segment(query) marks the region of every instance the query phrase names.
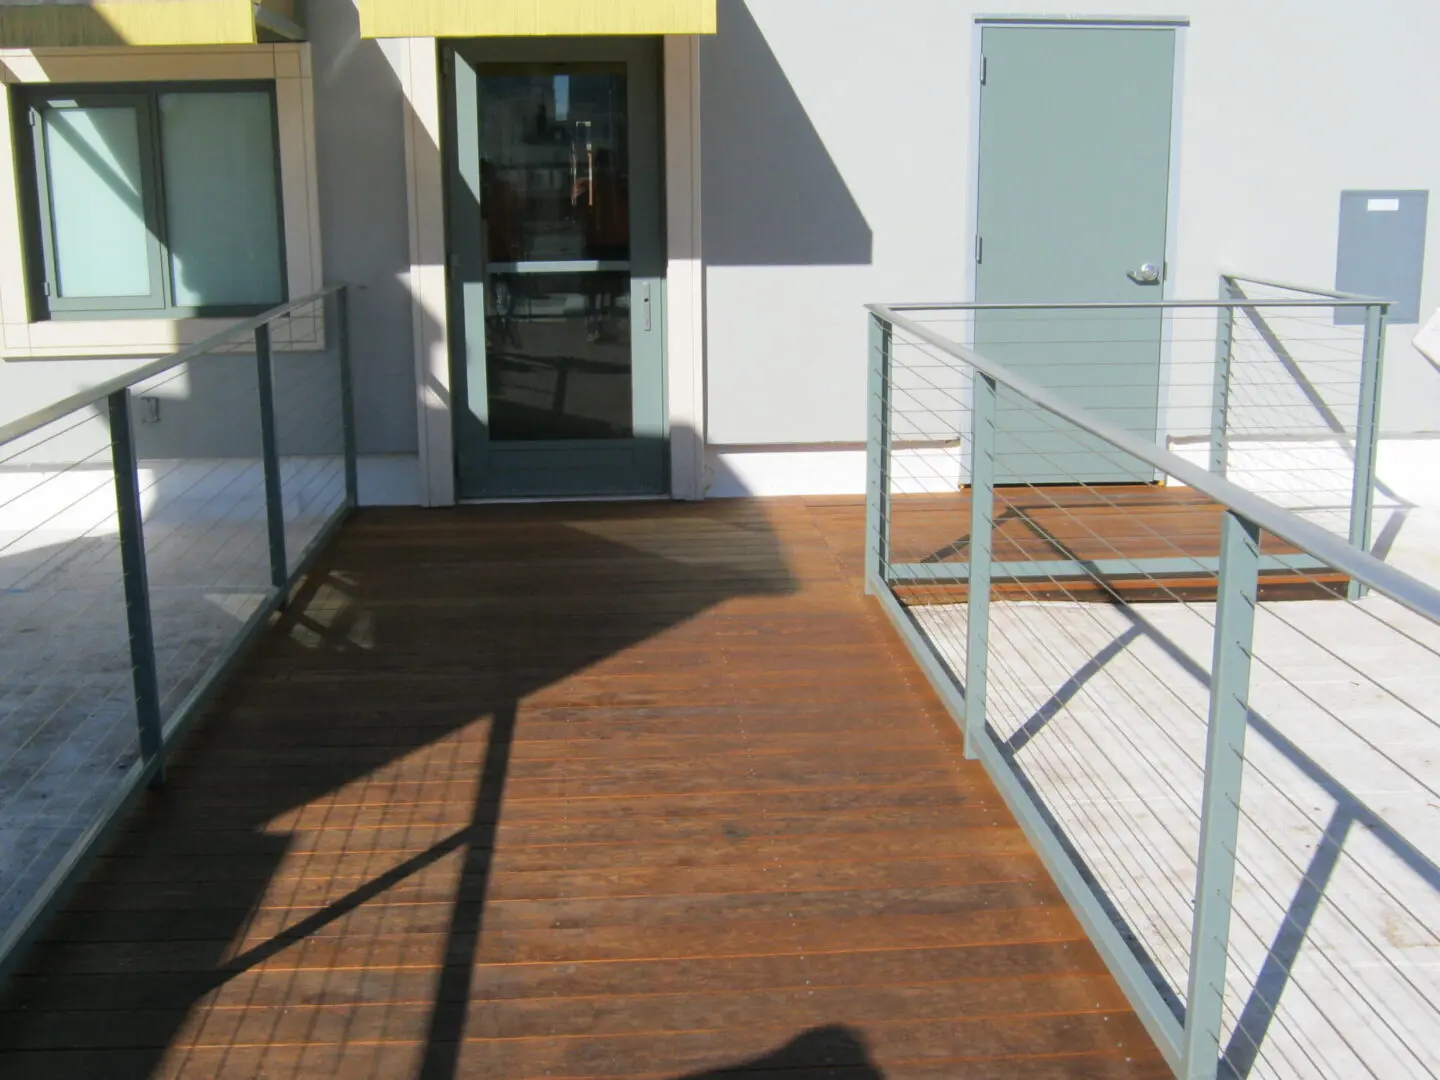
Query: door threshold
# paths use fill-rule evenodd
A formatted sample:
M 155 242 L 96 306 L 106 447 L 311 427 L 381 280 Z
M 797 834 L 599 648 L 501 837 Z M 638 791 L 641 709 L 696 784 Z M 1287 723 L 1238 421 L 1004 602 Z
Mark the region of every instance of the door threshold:
M 598 503 L 613 503 L 674 501 L 669 494 L 638 494 L 634 495 L 555 496 L 521 496 L 486 498 L 458 498 L 455 505 L 469 506 L 531 504 Z

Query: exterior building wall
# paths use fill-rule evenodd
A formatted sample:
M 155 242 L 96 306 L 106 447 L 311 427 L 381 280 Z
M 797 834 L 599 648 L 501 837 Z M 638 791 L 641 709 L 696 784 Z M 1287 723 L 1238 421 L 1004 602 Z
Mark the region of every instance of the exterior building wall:
M 407 102 L 397 75 L 399 43 L 361 39 L 357 10 L 349 3 L 309 4 L 308 19 L 315 79 L 317 159 L 322 192 L 320 213 L 325 246 L 325 280 L 351 284 L 351 347 L 354 372 L 357 446 L 361 454 L 414 453 L 417 445 L 411 303 L 407 280 L 410 265 L 408 201 L 404 144 Z
M 942 0 L 719 0 L 719 33 L 698 41 L 698 101 L 687 78 L 667 82 L 668 167 L 699 202 L 669 209 L 672 233 L 698 236 L 672 248 L 670 293 L 695 293 L 685 322 L 671 327 L 670 395 L 684 394 L 685 426 L 706 445 L 708 482 L 678 492 L 720 494 L 862 491 L 865 412 L 864 302 L 967 299 L 973 267 L 972 214 L 979 16 L 1054 15 L 1047 0 L 1016 0 L 1009 8 Z M 1065 16 L 1191 19 L 1182 33 L 1171 296 L 1212 297 L 1222 269 L 1327 287 L 1334 281 L 1340 191 L 1344 189 L 1440 188 L 1440 142 L 1435 141 L 1433 57 L 1440 44 L 1440 8 L 1423 0 L 1402 0 L 1376 14 L 1337 2 L 1210 0 L 1205 4 L 1074 0 Z M 448 473 L 444 387 L 431 385 L 445 353 L 442 271 L 433 240 L 440 207 L 433 39 L 362 40 L 353 1 L 311 5 L 309 45 L 250 47 L 301 55 L 303 147 L 318 198 L 301 210 L 314 237 L 315 280 L 351 282 L 359 446 L 363 455 L 392 455 L 390 497 L 445 503 L 444 490 L 402 479 L 418 461 L 421 477 Z M 1409 344 L 1418 326 L 1390 328 L 1382 424 L 1388 433 L 1434 432 L 1440 413 L 1440 373 Z M 0 419 L 12 417 L 139 361 L 138 338 L 107 361 L 102 347 L 81 351 L 93 359 L 0 365 Z M 1431 205 L 1422 314 L 1440 307 L 1440 206 Z M 160 355 L 199 329 L 170 326 L 144 356 Z M 685 385 L 687 357 L 703 347 L 703 381 Z M 673 39 L 666 65 L 679 65 L 695 39 Z M 0 276 L 0 302 L 21 285 L 8 268 Z
M 1054 15 L 1054 4 L 1019 0 L 1007 6 L 949 0 L 721 0 L 719 33 L 701 45 L 709 433 L 711 445 L 856 444 L 865 438 L 863 302 L 965 300 L 970 296 L 978 15 Z M 1440 188 L 1440 143 L 1430 136 L 1435 114 L 1434 54 L 1440 43 L 1440 6 L 1414 0 L 1363 13 L 1344 3 L 1210 1 L 1204 4 L 1076 0 L 1062 10 L 1067 17 L 1191 18 L 1180 49 L 1178 231 L 1172 242 L 1171 296 L 1214 297 L 1222 269 L 1325 287 L 1334 283 L 1340 193 L 1343 189 Z M 1388 433 L 1434 431 L 1440 418 L 1440 375 L 1409 344 L 1419 327 L 1394 325 L 1389 331 L 1382 423 Z M 1440 214 L 1431 209 L 1422 311 L 1440 306 Z

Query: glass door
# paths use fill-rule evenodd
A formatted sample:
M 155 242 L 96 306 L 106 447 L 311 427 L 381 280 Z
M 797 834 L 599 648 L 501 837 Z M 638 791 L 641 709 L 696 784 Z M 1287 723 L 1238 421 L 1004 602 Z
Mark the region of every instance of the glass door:
M 464 497 L 660 494 L 664 489 L 663 264 L 658 51 L 653 40 L 513 40 L 456 43 L 450 58 L 452 115 L 448 209 L 450 237 L 459 492 Z

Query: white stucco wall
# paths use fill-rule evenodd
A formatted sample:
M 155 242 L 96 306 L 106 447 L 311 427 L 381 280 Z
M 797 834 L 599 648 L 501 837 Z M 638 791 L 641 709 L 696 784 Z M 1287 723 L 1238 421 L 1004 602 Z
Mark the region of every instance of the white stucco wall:
M 972 266 L 970 219 L 977 15 L 1054 14 L 1049 0 L 1017 0 L 1007 8 L 963 0 L 720 0 L 720 33 L 701 44 L 700 140 L 705 370 L 702 428 L 712 449 L 816 447 L 844 455 L 864 440 L 864 302 L 966 298 Z M 1074 0 L 1065 15 L 1185 18 L 1172 293 L 1210 297 L 1221 268 L 1326 286 L 1333 283 L 1340 190 L 1351 188 L 1440 188 L 1440 91 L 1432 74 L 1440 48 L 1440 6 L 1429 0 L 1392 0 L 1359 13 L 1341 0 L 1183 3 Z M 325 278 L 354 282 L 357 414 L 362 453 L 416 453 L 415 378 L 404 133 L 411 106 L 395 70 L 394 44 L 359 40 L 351 2 L 312 22 L 316 145 Z M 1440 373 L 1410 345 L 1416 326 L 1394 326 L 1389 334 L 1383 427 L 1395 434 L 1440 430 Z M 14 416 L 114 370 L 115 363 L 0 364 L 0 416 Z M 1440 205 L 1431 205 L 1423 312 L 1440 308 Z
M 721 32 L 702 46 L 707 314 L 708 434 L 713 444 L 855 443 L 864 439 L 863 302 L 964 299 L 971 267 L 970 206 L 977 15 L 1053 15 L 1054 3 L 1017 0 L 1006 6 L 945 0 L 721 0 Z M 1171 277 L 1173 296 L 1212 297 L 1222 269 L 1323 286 L 1334 285 L 1340 191 L 1357 188 L 1440 188 L 1440 87 L 1434 74 L 1440 50 L 1440 6 L 1428 0 L 1390 0 L 1361 10 L 1342 2 L 1207 0 L 1204 4 L 1071 0 L 1065 15 L 1189 17 L 1183 48 L 1177 231 Z M 1389 433 L 1431 431 L 1440 426 L 1440 374 L 1409 345 L 1417 326 L 1390 328 L 1382 424 Z M 1440 210 L 1432 196 L 1422 311 L 1440 307 Z

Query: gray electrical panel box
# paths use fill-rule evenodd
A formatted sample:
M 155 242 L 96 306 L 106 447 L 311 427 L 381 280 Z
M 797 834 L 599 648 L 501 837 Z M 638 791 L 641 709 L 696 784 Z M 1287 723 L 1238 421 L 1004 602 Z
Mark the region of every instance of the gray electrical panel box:
M 1428 191 L 1342 191 L 1336 277 L 1336 290 L 1391 300 L 1388 317 L 1390 323 L 1419 323 L 1421 284 L 1428 197 Z M 1340 324 L 1364 323 L 1364 309 L 1337 309 L 1335 321 Z

